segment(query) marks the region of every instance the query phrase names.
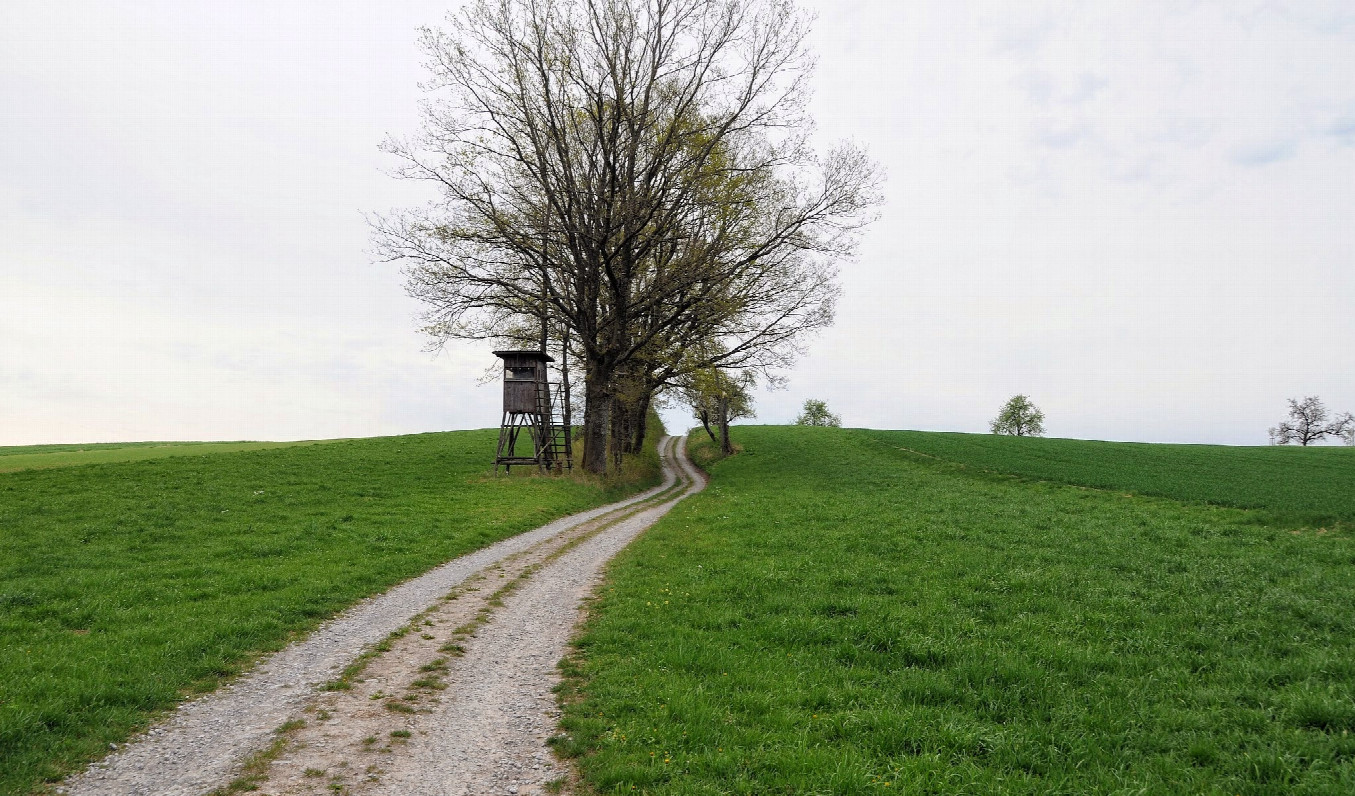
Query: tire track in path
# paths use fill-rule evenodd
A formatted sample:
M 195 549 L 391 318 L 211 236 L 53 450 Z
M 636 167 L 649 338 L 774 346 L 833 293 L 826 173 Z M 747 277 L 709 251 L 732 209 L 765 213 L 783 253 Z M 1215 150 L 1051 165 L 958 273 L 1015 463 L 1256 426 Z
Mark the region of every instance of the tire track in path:
M 660 486 L 622 501 L 566 517 L 446 563 L 379 596 L 361 602 L 318 628 L 308 637 L 263 660 L 251 673 L 215 692 L 181 706 L 168 719 L 57 788 L 57 792 L 79 796 L 197 796 L 228 784 L 245 760 L 276 742 L 278 727 L 297 718 L 314 702 L 320 685 L 332 680 L 365 649 L 382 641 L 469 580 L 535 550 L 558 548 L 583 534 L 584 540 L 526 582 L 533 585 L 558 563 L 586 549 L 608 557 L 616 551 L 596 540 L 616 538 L 615 528 L 624 527 L 627 542 L 663 513 L 643 505 L 665 495 L 679 480 L 701 482 L 685 459 L 685 441 L 661 443 L 665 479 Z M 512 649 L 481 653 L 486 644 L 476 642 L 456 670 L 467 671 L 483 657 L 514 657 Z M 448 708 L 460 698 L 481 699 L 454 683 L 455 691 L 445 701 Z M 577 600 L 562 635 L 561 650 L 577 615 Z M 449 790 L 421 790 L 417 788 L 392 791 L 402 793 L 443 793 Z M 677 447 L 680 464 L 675 466 L 668 451 Z M 654 519 L 636 528 L 636 518 L 652 515 Z M 499 622 L 497 616 L 483 632 L 488 635 Z M 593 571 L 599 571 L 604 559 L 594 562 Z M 552 675 L 558 655 L 548 663 Z M 676 499 L 658 506 L 666 511 Z M 536 657 L 523 662 L 535 667 Z M 689 485 L 681 495 L 695 491 Z
M 408 746 L 364 793 L 418 796 L 461 796 L 465 794 L 538 794 L 554 772 L 545 744 L 554 727 L 557 710 L 551 688 L 560 680 L 556 665 L 566 653 L 568 640 L 580 617 L 581 606 L 598 581 L 605 563 L 682 499 L 704 488 L 704 481 L 685 458 L 685 439 L 678 439 L 664 465 L 680 472 L 684 487 L 673 496 L 611 524 L 550 561 L 508 597 L 499 613 L 477 634 L 440 709 L 426 718 L 426 731 L 411 736 Z

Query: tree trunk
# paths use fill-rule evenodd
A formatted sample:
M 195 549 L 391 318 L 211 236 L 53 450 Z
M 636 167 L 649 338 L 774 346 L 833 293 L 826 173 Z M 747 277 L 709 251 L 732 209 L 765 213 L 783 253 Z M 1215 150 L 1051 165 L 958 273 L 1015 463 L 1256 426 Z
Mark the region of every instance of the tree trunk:
M 610 427 L 612 403 L 611 386 L 608 380 L 601 375 L 601 369 L 590 364 L 586 374 L 585 385 L 584 448 L 582 467 L 588 472 L 600 475 L 607 472 L 607 444 Z
M 566 455 L 569 460 L 569 468 L 573 468 L 573 441 L 574 435 L 569 368 L 569 330 L 567 325 L 564 329 L 561 347 L 561 383 L 563 394 L 563 420 L 565 428 L 565 435 Z
M 721 396 L 718 409 L 719 413 L 719 423 L 721 439 L 721 449 L 723 454 L 728 455 L 733 454 L 734 450 L 729 433 L 729 402 L 727 397 Z
M 702 425 L 712 442 L 720 442 L 712 430 L 709 423 L 709 410 L 702 408 L 700 412 L 699 418 Z
M 614 396 L 612 400 L 610 432 L 610 450 L 614 467 L 619 470 L 623 453 L 630 437 L 629 431 L 630 409 L 620 397 Z
M 632 414 L 631 427 L 631 438 L 628 453 L 637 454 L 643 450 L 643 446 L 647 433 L 647 427 L 648 413 L 652 395 L 646 394 L 637 403 Z

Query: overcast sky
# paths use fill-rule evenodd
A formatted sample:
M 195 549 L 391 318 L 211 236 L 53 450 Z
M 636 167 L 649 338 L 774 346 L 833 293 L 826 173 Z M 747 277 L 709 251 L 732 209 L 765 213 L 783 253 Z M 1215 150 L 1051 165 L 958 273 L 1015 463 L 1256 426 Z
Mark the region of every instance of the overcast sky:
M 807 397 L 824 398 L 849 426 L 979 432 L 1011 394 L 1026 393 L 1045 410 L 1050 436 L 1262 445 L 1292 396 L 1319 395 L 1333 411 L 1355 411 L 1355 3 L 1334 2 L 932 2 L 823 0 L 811 42 L 819 58 L 813 109 L 822 145 L 850 137 L 887 168 L 886 201 L 855 262 L 843 264 L 837 325 L 814 340 L 784 390 L 757 394 L 758 422 L 787 423 Z M 420 189 L 387 177 L 381 139 L 417 131 L 421 55 L 415 45 L 418 25 L 437 25 L 454 2 L 194 2 L 7 0 L 0 4 L 0 444 L 168 439 L 287 439 L 374 435 L 493 426 L 499 421 L 499 388 L 477 382 L 494 360 L 486 343 L 426 354 L 397 268 L 373 262 L 364 215 L 422 201 Z M 676 409 L 669 425 L 690 422 Z

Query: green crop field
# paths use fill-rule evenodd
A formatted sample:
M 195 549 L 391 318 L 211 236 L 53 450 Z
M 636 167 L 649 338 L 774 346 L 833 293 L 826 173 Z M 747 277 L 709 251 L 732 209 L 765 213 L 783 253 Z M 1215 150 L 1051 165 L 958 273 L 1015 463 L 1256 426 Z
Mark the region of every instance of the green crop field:
M 342 440 L 291 442 L 177 442 L 109 443 L 78 445 L 51 445 L 0 447 L 0 473 L 29 469 L 43 469 L 88 464 L 98 464 L 156 459 L 172 456 L 197 456 L 215 453 L 224 453 L 300 446 L 333 442 Z
M 1261 521 L 1292 525 L 1355 524 L 1355 448 L 1279 446 L 1245 447 L 1124 443 L 1063 439 L 1021 438 L 1000 435 L 856 430 L 888 445 L 969 467 L 1032 478 L 1217 505 L 1256 510 Z
M 712 464 L 710 488 L 682 504 L 617 558 L 567 669 L 566 712 L 557 749 L 577 758 L 586 786 L 600 793 L 701 794 L 734 793 L 1114 793 L 1355 793 L 1355 542 L 1348 530 L 1260 524 L 1257 511 L 1349 517 L 1353 492 L 1331 486 L 1350 482 L 1355 461 L 1344 451 L 1277 451 L 1195 449 L 1023 440 L 958 445 L 954 436 L 786 427 L 738 427 L 734 433 L 745 452 Z M 1186 474 L 1202 460 L 1175 458 L 1194 450 L 1217 472 L 1241 474 L 1233 484 L 1203 479 L 1176 489 L 1166 471 Z M 1300 505 L 1266 479 L 1282 475 L 1275 461 L 1292 463 L 1309 487 Z M 1061 450 L 1062 469 L 1036 469 L 1040 450 Z M 1022 472 L 1025 478 L 995 477 L 979 466 Z M 954 456 L 968 467 L 899 449 Z M 1188 503 L 1129 492 L 1176 493 Z M 1095 489 L 1049 482 L 1054 475 Z M 1205 504 L 1227 500 L 1255 511 Z
M 174 457 L 132 462 L 24 470 L 0 475 L 0 794 L 25 793 L 84 764 L 188 695 L 211 689 L 254 659 L 360 599 L 461 554 L 563 515 L 614 499 L 658 478 L 653 456 L 628 479 L 606 485 L 568 478 L 495 477 L 489 473 L 497 430 L 368 439 L 234 452 L 210 445 L 183 447 Z M 53 456 L 124 450 L 116 448 L 24 454 Z M 131 446 L 130 451 L 160 450 L 154 446 Z
M 35 454 L 61 452 L 74 452 L 107 449 L 208 444 L 216 444 L 187 441 L 145 441 L 139 442 L 63 444 L 48 444 L 17 446 L 0 446 L 0 456 Z

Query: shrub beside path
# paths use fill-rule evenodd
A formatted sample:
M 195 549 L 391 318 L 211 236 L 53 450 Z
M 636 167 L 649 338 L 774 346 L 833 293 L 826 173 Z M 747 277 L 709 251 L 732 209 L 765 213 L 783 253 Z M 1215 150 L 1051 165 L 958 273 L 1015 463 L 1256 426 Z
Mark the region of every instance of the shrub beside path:
M 582 604 L 608 560 L 685 496 L 700 490 L 705 482 L 686 459 L 684 439 L 665 438 L 659 446 L 665 477 L 661 486 L 623 501 L 567 517 L 452 561 L 346 611 L 305 638 L 263 661 L 253 672 L 221 690 L 184 705 L 168 719 L 57 789 L 74 796 L 132 795 L 183 796 L 257 788 L 260 793 L 534 794 L 560 775 L 544 744 L 555 724 L 556 709 L 551 689 Z M 379 644 L 382 653 L 366 657 L 364 669 L 344 675 L 344 669 Z

